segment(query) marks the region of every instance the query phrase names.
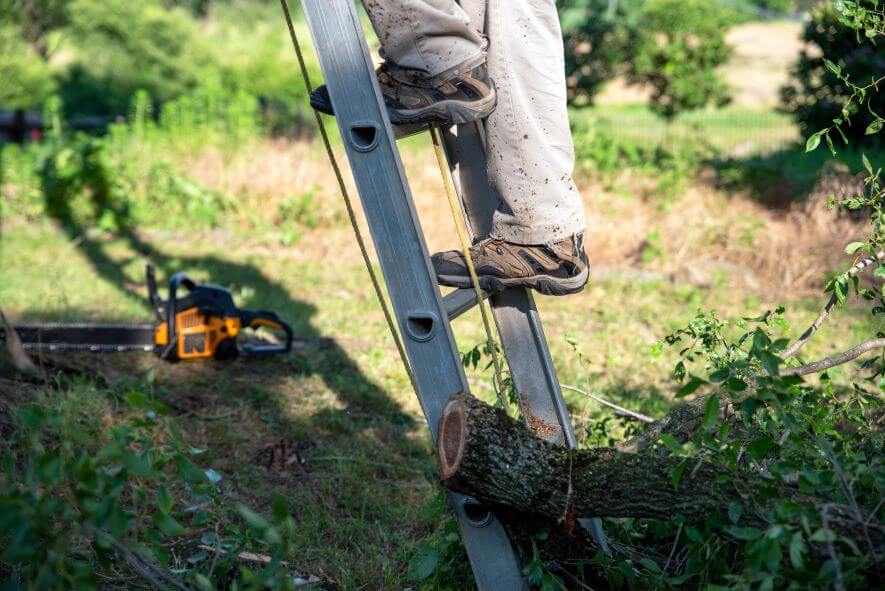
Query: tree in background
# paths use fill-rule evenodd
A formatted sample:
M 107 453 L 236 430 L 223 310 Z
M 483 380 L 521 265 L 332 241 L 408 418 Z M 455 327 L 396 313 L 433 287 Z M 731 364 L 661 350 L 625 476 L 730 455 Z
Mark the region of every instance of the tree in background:
M 795 80 L 781 90 L 783 109 L 793 114 L 804 136 L 808 136 L 838 120 L 837 127 L 839 133 L 832 138 L 836 141 L 861 141 L 866 138 L 881 142 L 881 136 L 866 134 L 867 127 L 876 119 L 872 113 L 885 114 L 885 95 L 876 92 L 868 109 L 864 109 L 855 101 L 849 100 L 855 91 L 845 78 L 862 87 L 876 80 L 885 72 L 885 45 L 871 43 L 869 39 L 863 39 L 862 33 L 840 23 L 840 15 L 828 4 L 811 11 L 812 18 L 805 27 L 803 39 L 807 43 L 793 72 Z M 834 60 L 828 62 L 825 55 Z
M 649 0 L 643 4 L 637 17 L 642 33 L 636 37 L 632 62 L 629 67 L 629 77 L 632 82 L 651 85 L 652 91 L 652 110 L 669 120 L 681 112 L 711 105 L 722 106 L 728 102 L 727 86 L 715 70 L 729 61 L 731 51 L 724 39 L 725 29 L 730 19 L 717 3 L 707 0 Z
M 626 75 L 629 83 L 649 85 L 652 89 L 652 108 L 669 120 L 684 111 L 711 105 L 721 106 L 727 102 L 727 87 L 714 70 L 728 61 L 731 52 L 724 39 L 725 28 L 741 19 L 739 13 L 710 0 L 647 0 L 568 0 L 563 5 L 560 14 L 566 51 L 566 69 L 570 102 L 577 105 L 590 104 L 606 82 L 619 75 Z
M 195 87 L 200 78 L 200 70 L 210 62 L 209 51 L 198 42 L 195 21 L 186 11 L 176 8 L 167 10 L 160 2 L 120 2 L 112 0 L 75 0 L 69 7 L 70 23 L 68 31 L 70 41 L 86 59 L 79 60 L 71 66 L 62 85 L 61 94 L 67 109 L 72 112 L 102 115 L 125 114 L 133 97 L 138 90 L 145 90 L 153 99 L 161 102 L 173 99 Z
M 0 26 L 0 88 L 0 106 L 13 109 L 25 109 L 41 105 L 55 90 L 56 86 L 51 70 L 46 62 L 26 43 L 17 27 L 13 26 Z
M 48 58 L 51 52 L 48 45 L 48 37 L 51 32 L 65 25 L 68 21 L 68 6 L 72 0 L 0 0 L 0 23 L 14 24 L 19 28 L 24 38 L 30 45 L 44 60 Z
M 569 100 L 574 104 L 590 104 L 603 85 L 623 70 L 623 66 L 631 59 L 632 40 L 636 33 L 636 26 L 631 17 L 636 15 L 637 0 L 566 0 L 560 9 L 560 16 L 565 46 L 565 62 Z

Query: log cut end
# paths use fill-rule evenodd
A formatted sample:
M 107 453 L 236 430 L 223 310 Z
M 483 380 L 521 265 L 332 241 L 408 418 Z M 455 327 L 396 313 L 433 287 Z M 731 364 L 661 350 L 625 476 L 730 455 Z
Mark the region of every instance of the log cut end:
M 468 410 L 464 402 L 455 394 L 445 406 L 439 426 L 437 441 L 437 456 L 441 480 L 446 481 L 457 473 L 463 453 L 467 434 L 467 416 Z

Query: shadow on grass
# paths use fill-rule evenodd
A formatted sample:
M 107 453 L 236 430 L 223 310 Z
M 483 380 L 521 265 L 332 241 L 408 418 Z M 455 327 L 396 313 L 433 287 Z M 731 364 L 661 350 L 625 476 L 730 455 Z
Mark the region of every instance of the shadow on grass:
M 717 188 L 731 192 L 738 191 L 745 192 L 757 202 L 772 209 L 783 210 L 798 202 L 817 197 L 828 199 L 830 194 L 849 193 L 859 184 L 858 178 L 863 172 L 862 156 L 865 152 L 872 163 L 885 156 L 885 146 L 873 144 L 866 146 L 853 146 L 839 149 L 835 158 L 824 145 L 809 153 L 803 146 L 796 145 L 765 154 L 757 154 L 743 157 L 723 156 L 708 162 L 717 173 L 714 182 Z
M 324 336 L 314 323 L 316 306 L 293 298 L 288 290 L 257 265 L 227 260 L 223 256 L 179 254 L 180 247 L 165 248 L 159 240 L 154 245 L 121 220 L 115 241 L 98 240 L 76 223 L 64 200 L 56 199 L 49 210 L 101 279 L 145 306 L 145 320 L 154 318 L 143 288 L 124 270 L 143 257 L 155 266 L 160 281 L 180 271 L 208 277 L 211 283 L 249 287 L 242 306 L 273 310 L 292 325 L 295 335 L 308 343 L 288 354 L 264 359 L 240 359 L 230 362 L 188 362 L 168 365 L 148 355 L 131 353 L 106 356 L 114 366 L 109 384 L 119 397 L 130 381 L 134 387 L 144 387 L 146 374 L 153 372 L 152 386 L 158 399 L 169 407 L 180 429 L 194 446 L 209 448 L 199 462 L 218 471 L 231 485 L 230 500 L 265 510 L 274 497 L 284 494 L 299 525 L 298 559 L 331 571 L 343 586 L 355 582 L 373 587 L 394 576 L 408 559 L 407 549 L 434 530 L 443 514 L 426 506 L 436 495 L 432 464 L 423 438 L 411 438 L 417 422 L 382 388 L 366 376 L 339 343 Z M 128 252 L 120 256 L 111 245 L 122 242 Z

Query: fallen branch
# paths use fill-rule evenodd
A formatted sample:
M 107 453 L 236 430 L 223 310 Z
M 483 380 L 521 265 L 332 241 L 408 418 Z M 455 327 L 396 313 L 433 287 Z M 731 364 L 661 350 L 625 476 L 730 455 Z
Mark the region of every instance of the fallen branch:
M 698 458 L 624 453 L 612 448 L 571 449 L 546 442 L 536 436 L 523 424 L 468 394 L 460 393 L 452 396 L 445 408 L 439 425 L 436 452 L 442 482 L 452 490 L 471 496 L 489 505 L 506 523 L 508 514 L 516 513 L 566 524 L 576 517 L 597 517 L 671 519 L 675 515 L 683 515 L 688 522 L 706 519 L 709 515 L 724 511 L 732 502 L 743 508 L 741 524 L 767 527 L 766 513 L 785 501 L 808 507 L 819 506 L 817 499 L 779 481 L 758 473 L 734 469 Z M 862 524 L 840 507 L 830 514 L 831 527 L 838 534 L 859 542 L 865 534 Z M 882 549 L 885 533 L 877 523 L 872 529 L 874 548 Z M 681 466 L 683 474 L 673 483 L 674 471 Z
M 614 410 L 617 414 L 632 418 L 648 424 L 654 423 L 655 419 L 646 415 L 625 408 L 617 405 L 594 394 L 585 391 L 579 388 L 561 383 L 561 388 L 578 393 L 599 403 Z

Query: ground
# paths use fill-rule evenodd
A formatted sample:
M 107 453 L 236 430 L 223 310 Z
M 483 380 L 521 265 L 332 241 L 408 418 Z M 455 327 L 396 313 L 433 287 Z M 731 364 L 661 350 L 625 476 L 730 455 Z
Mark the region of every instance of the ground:
M 121 420 L 124 394 L 136 384 L 166 404 L 189 444 L 209 450 L 197 461 L 221 475 L 224 499 L 266 512 L 274 496 L 283 495 L 298 526 L 292 567 L 320 578 L 327 587 L 345 589 L 401 589 L 412 584 L 407 565 L 419 546 L 441 546 L 449 519 L 441 495 L 426 425 L 393 345 L 345 217 L 332 176 L 317 142 L 259 139 L 232 151 L 215 146 L 179 156 L 175 167 L 203 186 L 235 199 L 230 218 L 211 231 L 169 224 L 114 233 L 93 229 L 73 231 L 43 216 L 7 215 L 0 220 L 0 305 L 10 320 L 150 321 L 143 283 L 144 264 L 154 263 L 161 282 L 179 270 L 197 279 L 231 288 L 240 306 L 274 310 L 292 324 L 301 341 L 291 354 L 268 360 L 165 364 L 144 353 L 73 357 L 58 390 L 92 423 L 105 427 Z M 786 304 L 791 337 L 798 336 L 823 304 L 823 278 L 848 261 L 840 250 L 861 227 L 825 209 L 825 197 L 788 207 L 761 202 L 751 190 L 722 187 L 711 164 L 662 188 L 663 172 L 633 171 L 599 175 L 587 155 L 580 157 L 578 182 L 589 212 L 588 250 L 594 270 L 589 287 L 569 298 L 537 298 L 559 379 L 646 415 L 660 416 L 673 405 L 679 385 L 671 378 L 676 352 L 651 353 L 664 335 L 690 321 L 702 307 L 732 321 Z M 426 136 L 406 140 L 403 156 L 431 251 L 457 246 Z M 750 153 L 783 145 L 797 135 L 785 117 L 770 110 L 770 91 L 753 106 L 743 99 L 718 123 L 697 115 L 701 125 L 713 126 L 725 152 L 740 151 L 747 138 L 728 135 L 728 129 L 757 126 L 761 141 Z M 809 360 L 846 348 L 884 328 L 853 303 L 837 313 L 805 351 Z M 599 424 L 622 436 L 625 424 L 595 402 L 570 391 L 565 395 L 581 442 L 600 442 Z M 647 108 L 610 104 L 592 112 L 575 112 L 575 123 L 586 117 L 631 124 L 659 137 Z M 453 324 L 459 349 L 466 352 L 483 339 L 478 314 L 474 310 Z M 436 588 L 462 588 L 470 583 L 465 562 L 454 549 L 456 567 L 431 580 Z M 12 403 L 32 391 L 4 364 L 0 397 Z M 298 224 L 284 228 L 267 221 L 266 211 L 278 211 L 286 200 Z M 470 370 L 474 394 L 493 400 L 488 372 Z M 767 63 L 784 47 L 778 42 L 768 53 L 738 52 L 740 69 L 754 60 Z M 786 65 L 765 66 L 765 89 L 781 83 Z M 750 25 L 729 37 L 755 48 L 758 31 Z M 789 34 L 792 51 L 797 26 L 774 23 Z M 747 82 L 738 68 L 729 77 Z M 758 86 L 746 82 L 742 97 Z

